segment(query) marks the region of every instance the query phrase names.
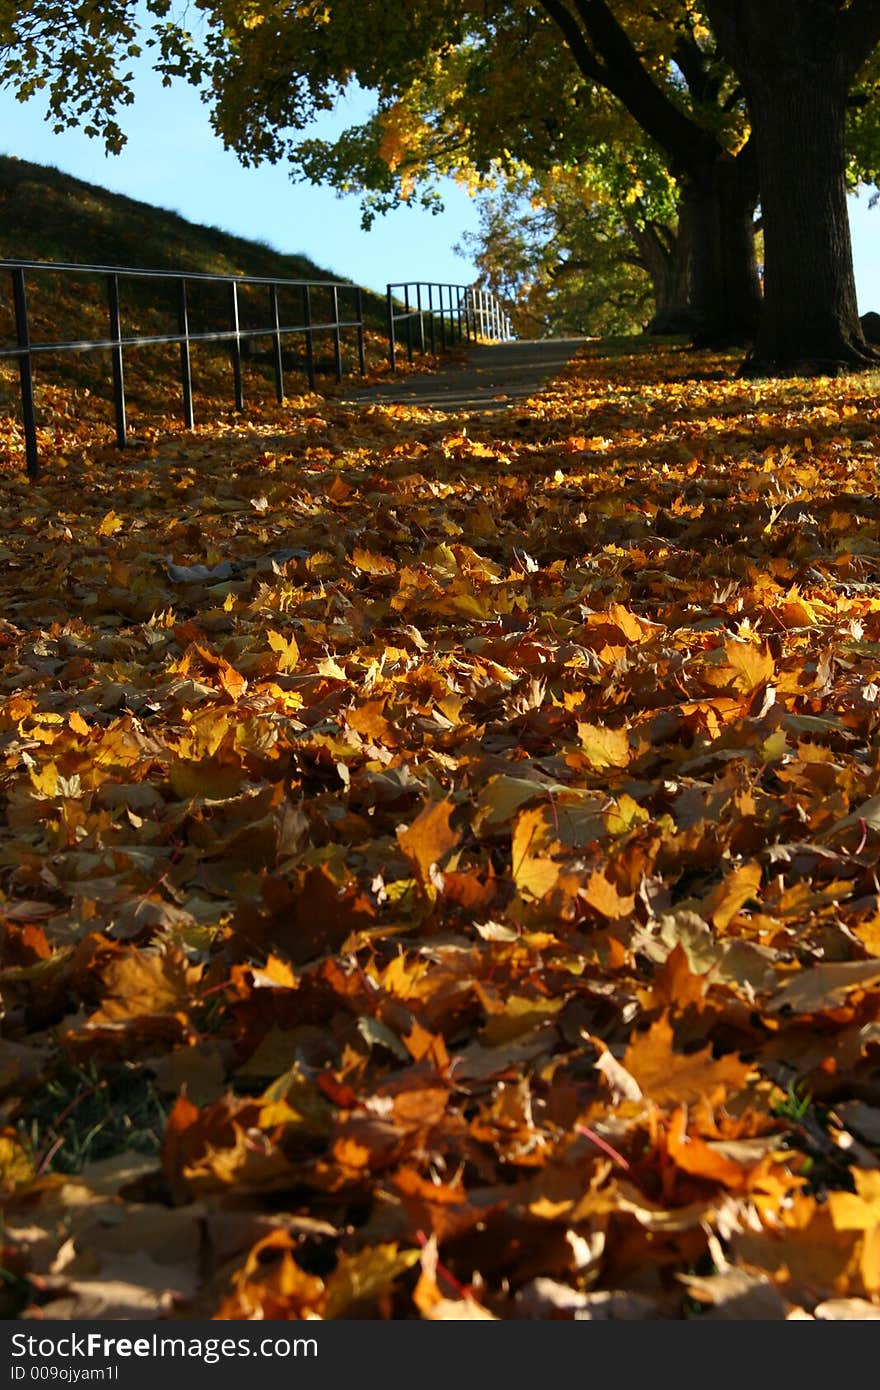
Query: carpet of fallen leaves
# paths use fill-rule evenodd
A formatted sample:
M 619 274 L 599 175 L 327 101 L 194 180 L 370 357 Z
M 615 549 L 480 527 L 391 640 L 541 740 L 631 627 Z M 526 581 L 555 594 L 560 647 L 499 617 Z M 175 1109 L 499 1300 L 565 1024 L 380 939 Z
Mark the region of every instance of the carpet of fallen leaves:
M 235 424 L 142 439 L 124 455 L 61 424 L 43 481 L 29 488 L 13 448 L 2 483 L 0 951 L 4 1312 L 9 1316 L 219 1318 L 831 1318 L 880 1316 L 880 515 L 878 378 L 763 383 L 734 380 L 731 360 L 669 351 L 608 357 L 588 352 L 545 395 L 481 422 L 381 404 L 356 408 L 310 396 Z

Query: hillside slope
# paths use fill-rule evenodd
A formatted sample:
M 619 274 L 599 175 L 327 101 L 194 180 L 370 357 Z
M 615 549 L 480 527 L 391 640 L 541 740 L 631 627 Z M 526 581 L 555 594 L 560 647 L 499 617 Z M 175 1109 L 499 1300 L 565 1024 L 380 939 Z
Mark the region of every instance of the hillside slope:
M 0 155 L 0 258 L 256 276 L 298 281 L 343 280 L 300 254 L 281 254 L 266 245 L 191 222 L 177 214 L 79 180 L 52 168 Z M 31 337 L 34 343 L 104 338 L 108 331 L 107 289 L 104 275 L 78 276 L 30 271 L 27 284 Z M 37 402 L 41 423 L 51 428 L 59 411 L 95 421 L 110 419 L 110 359 L 106 351 L 44 356 L 36 361 Z M 129 405 L 151 416 L 179 414 L 180 379 L 178 347 L 171 345 L 126 350 L 126 392 Z M 178 331 L 175 283 L 121 278 L 120 292 L 123 335 L 156 335 Z M 222 341 L 193 347 L 193 379 L 198 418 L 206 419 L 230 408 L 232 396 L 229 349 Z M 189 322 L 192 332 L 225 330 L 230 323 L 226 287 L 191 281 L 188 292 Z M 268 338 L 244 342 L 246 399 L 253 405 L 274 395 Z M 386 355 L 384 299 L 365 291 L 363 301 L 367 327 L 367 357 L 370 370 L 382 370 Z M 263 328 L 271 322 L 265 287 L 257 286 L 238 292 L 241 328 Z M 287 390 L 294 395 L 306 388 L 305 340 L 300 334 L 285 339 Z M 0 361 L 0 410 L 8 412 L 17 453 L 18 384 L 14 359 Z M 320 389 L 334 390 L 332 335 L 315 333 L 315 355 Z M 9 276 L 0 275 L 0 343 L 11 347 L 16 340 Z M 298 287 L 280 291 L 281 322 L 292 325 L 303 322 L 302 292 Z M 358 369 L 356 332 L 343 333 L 343 363 L 346 380 Z M 312 321 L 329 321 L 333 316 L 330 292 L 312 290 Z M 343 318 L 356 317 L 354 291 L 340 291 L 339 306 Z M 88 407 L 59 398 L 55 389 L 92 397 Z
M 52 168 L 0 155 L 0 257 L 135 266 L 160 269 L 186 269 L 221 274 L 244 274 L 301 279 L 344 279 L 320 268 L 303 255 L 284 255 L 263 244 L 191 222 L 177 214 L 85 182 Z

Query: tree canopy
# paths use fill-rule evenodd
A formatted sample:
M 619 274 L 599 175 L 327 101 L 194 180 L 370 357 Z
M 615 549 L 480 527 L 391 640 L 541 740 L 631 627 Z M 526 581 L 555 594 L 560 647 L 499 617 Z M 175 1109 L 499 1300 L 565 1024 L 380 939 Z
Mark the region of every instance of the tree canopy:
M 614 176 L 615 164 L 603 153 L 620 142 L 621 122 L 634 124 L 676 185 L 683 244 L 688 248 L 691 298 L 706 341 L 749 337 L 757 327 L 761 300 L 754 251 L 754 215 L 760 192 L 765 224 L 785 175 L 770 159 L 766 137 L 760 177 L 758 126 L 767 126 L 775 75 L 782 67 L 812 73 L 813 50 L 801 41 L 812 23 L 845 81 L 834 81 L 831 120 L 842 129 L 851 87 L 877 48 L 880 13 L 871 0 L 769 0 L 764 8 L 777 29 L 760 22 L 760 4 L 739 9 L 719 0 L 660 0 L 649 9 L 630 0 L 387 1 L 197 0 L 198 33 L 188 33 L 171 0 L 143 0 L 148 25 L 139 33 L 134 0 L 67 6 L 51 0 L 15 5 L 0 2 L 1 76 L 25 96 L 42 89 L 56 124 L 79 123 L 117 149 L 124 138 L 123 108 L 130 97 L 129 60 L 149 44 L 156 67 L 169 80 L 180 74 L 201 83 L 216 131 L 245 163 L 288 160 L 295 174 L 368 194 L 367 217 L 402 199 L 436 200 L 435 179 L 448 172 L 479 186 L 496 175 L 545 177 L 556 167 L 589 168 L 594 180 Z M 849 110 L 849 155 L 840 138 L 819 178 L 840 185 L 880 166 L 875 61 Z M 309 137 L 308 125 L 355 82 L 376 95 L 372 118 L 329 143 Z M 825 355 L 859 356 L 858 330 L 851 323 Z M 792 355 L 775 339 L 760 355 L 768 364 Z M 790 296 L 786 342 L 803 334 Z M 820 189 L 812 188 L 811 217 L 820 218 L 826 202 Z M 833 233 L 834 259 L 847 261 L 847 248 Z
M 626 222 L 605 204 L 597 202 L 576 172 L 562 170 L 543 180 L 510 181 L 493 193 L 481 195 L 478 231 L 465 233 L 461 250 L 471 255 L 484 283 L 508 304 L 515 332 L 521 337 L 625 334 L 639 332 L 653 315 L 651 282 Z

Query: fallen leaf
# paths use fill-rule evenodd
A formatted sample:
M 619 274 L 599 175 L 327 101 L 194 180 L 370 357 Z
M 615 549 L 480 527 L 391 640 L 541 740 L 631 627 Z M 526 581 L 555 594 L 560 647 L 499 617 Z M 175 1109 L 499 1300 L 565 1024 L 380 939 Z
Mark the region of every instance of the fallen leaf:
M 667 1015 L 663 1015 L 647 1031 L 636 1036 L 622 1059 L 623 1065 L 636 1081 L 646 1099 L 662 1106 L 693 1103 L 703 1099 L 711 1106 L 720 1105 L 728 1094 L 742 1090 L 753 1067 L 733 1055 L 713 1059 L 711 1047 L 695 1053 L 685 1054 L 673 1050 L 673 1029 Z

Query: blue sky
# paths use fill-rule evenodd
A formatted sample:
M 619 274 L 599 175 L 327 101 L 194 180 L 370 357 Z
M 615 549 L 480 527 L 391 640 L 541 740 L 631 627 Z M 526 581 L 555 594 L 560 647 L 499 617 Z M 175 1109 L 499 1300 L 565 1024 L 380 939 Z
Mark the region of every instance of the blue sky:
M 121 122 L 129 140 L 120 156 L 106 156 L 101 142 L 74 130 L 56 134 L 43 118 L 44 107 L 39 98 L 22 105 L 7 91 L 0 91 L 0 152 L 49 165 L 82 179 L 182 214 L 190 220 L 265 241 L 283 252 L 307 254 L 317 265 L 380 291 L 388 281 L 415 280 L 468 283 L 475 278 L 474 266 L 452 251 L 464 231 L 477 228 L 477 206 L 464 190 L 449 181 L 444 190 L 445 212 L 436 216 L 411 206 L 376 219 L 369 233 L 361 230 L 359 196 L 338 196 L 332 189 L 292 182 L 283 165 L 244 169 L 210 128 L 208 110 L 193 89 L 179 82 L 166 89 L 144 63 L 139 64 L 134 104 L 123 112 Z M 361 119 L 370 107 L 364 96 L 348 101 L 309 133 L 329 133 Z
M 389 280 L 418 279 L 466 284 L 476 276 L 472 264 L 452 251 L 464 232 L 477 226 L 476 204 L 462 189 L 449 182 L 445 189 L 446 210 L 438 216 L 413 208 L 403 208 L 376 220 L 369 233 L 361 229 L 358 197 L 339 197 L 329 189 L 291 182 L 282 165 L 245 170 L 210 130 L 207 110 L 194 91 L 180 83 L 166 90 L 145 65 L 140 65 L 134 105 L 123 113 L 129 142 L 120 156 L 105 156 L 101 143 L 73 130 L 56 136 L 43 118 L 43 107 L 38 98 L 23 106 L 8 92 L 0 91 L 0 128 L 4 133 L 2 152 L 56 167 L 79 178 L 177 212 L 192 220 L 268 242 L 281 251 L 304 253 L 322 267 L 380 291 Z M 869 194 L 864 192 L 850 204 L 859 310 L 880 309 L 880 208 L 868 210 Z M 328 130 L 352 122 L 365 110 L 363 99 L 348 103 L 323 125 Z

